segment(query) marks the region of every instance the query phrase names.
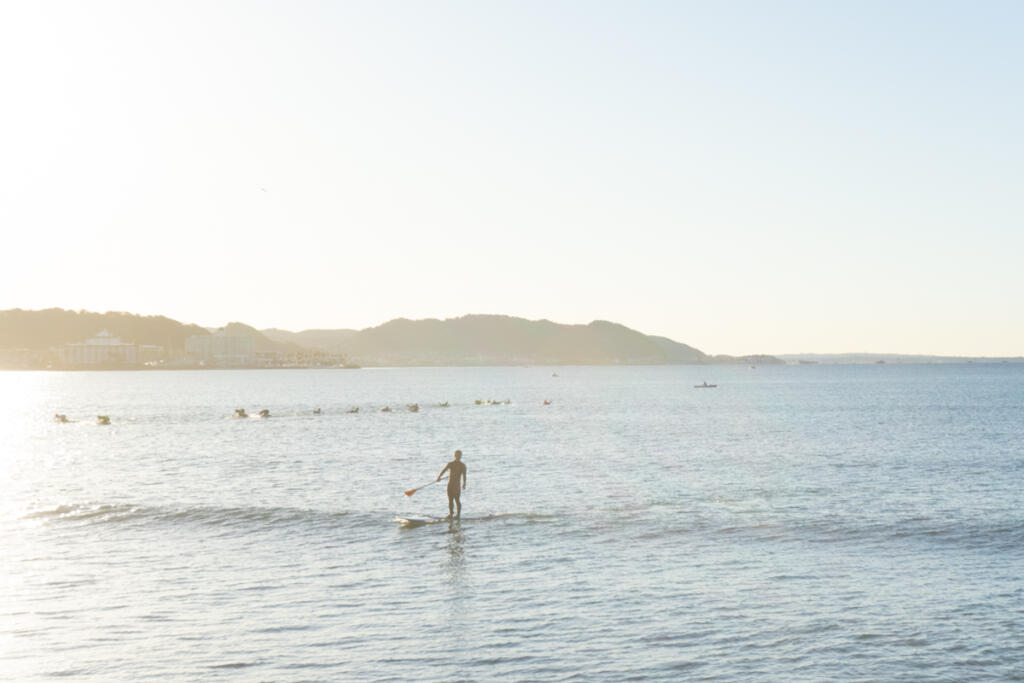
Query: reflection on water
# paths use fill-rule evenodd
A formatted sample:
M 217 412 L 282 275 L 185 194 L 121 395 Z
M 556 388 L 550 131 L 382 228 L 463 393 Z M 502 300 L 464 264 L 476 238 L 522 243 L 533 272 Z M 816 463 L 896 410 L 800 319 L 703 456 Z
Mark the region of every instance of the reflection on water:
M 468 577 L 466 562 L 465 535 L 461 522 L 457 520 L 449 520 L 445 536 L 445 552 L 441 560 L 441 578 L 447 590 L 446 606 L 447 618 L 447 627 L 451 632 L 461 633 L 471 628 L 475 620 L 474 609 L 472 602 L 473 593 Z
M 457 590 L 461 589 L 465 581 L 466 569 L 465 565 L 464 534 L 460 520 L 449 520 L 449 527 L 447 533 L 447 559 L 445 565 L 445 575 L 451 587 Z

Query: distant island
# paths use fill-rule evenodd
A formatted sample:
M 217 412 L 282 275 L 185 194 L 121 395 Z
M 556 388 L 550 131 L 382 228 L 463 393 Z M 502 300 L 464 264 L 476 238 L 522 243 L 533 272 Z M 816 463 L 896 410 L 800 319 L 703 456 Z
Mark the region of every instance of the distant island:
M 585 325 L 571 325 L 499 315 L 468 315 L 453 319 L 395 320 L 363 330 L 309 330 L 294 332 L 276 329 L 258 330 L 239 322 L 212 329 L 181 323 L 162 316 L 143 316 L 119 312 L 100 313 L 54 309 L 35 311 L 15 309 L 0 311 L 0 369 L 94 369 L 252 367 L 465 366 L 522 365 L 780 364 L 786 361 L 767 355 L 738 356 L 712 355 L 664 337 L 647 335 L 613 322 L 595 321 Z

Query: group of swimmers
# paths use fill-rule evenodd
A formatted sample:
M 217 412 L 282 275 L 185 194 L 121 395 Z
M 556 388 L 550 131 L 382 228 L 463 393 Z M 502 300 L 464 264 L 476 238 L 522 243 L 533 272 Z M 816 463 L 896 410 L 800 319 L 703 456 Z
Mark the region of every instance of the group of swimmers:
M 474 405 L 511 405 L 512 401 L 509 399 L 502 401 L 476 399 Z M 406 411 L 416 413 L 420 411 L 420 405 L 417 403 L 412 403 L 405 406 Z M 235 409 L 235 417 L 242 418 L 252 417 L 242 408 Z M 270 410 L 264 409 L 258 413 L 258 417 L 265 418 L 270 417 Z M 345 412 L 351 414 L 356 414 L 360 412 L 359 406 L 353 406 Z M 379 412 L 386 413 L 392 412 L 392 408 L 388 404 L 379 409 Z M 448 401 L 437 403 L 437 407 L 444 408 L 451 407 Z M 320 415 L 324 413 L 321 408 L 317 407 L 312 412 L 313 415 Z M 551 400 L 544 399 L 542 405 L 546 406 L 551 405 Z
M 507 399 L 501 402 L 492 400 L 484 401 L 479 399 L 474 401 L 474 405 L 511 405 L 511 400 Z M 234 418 L 246 418 L 253 417 L 243 408 L 237 408 L 234 412 Z M 60 423 L 75 422 L 64 414 L 56 413 L 53 421 Z M 106 415 L 98 415 L 96 419 L 98 425 L 110 425 L 110 417 Z M 406 411 L 415 413 L 421 409 L 418 403 L 406 404 Z M 272 415 L 268 409 L 262 409 L 256 414 L 260 418 L 268 418 Z M 313 416 L 323 414 L 322 408 L 318 407 L 312 411 Z M 355 414 L 359 413 L 359 407 L 355 406 L 345 412 Z M 437 404 L 437 407 L 446 408 L 450 406 L 448 400 Z M 390 406 L 383 406 L 379 412 L 391 412 Z M 550 400 L 544 399 L 542 405 L 552 405 Z
M 75 421 L 70 419 L 64 414 L 58 413 L 54 415 L 54 421 L 60 423 L 69 423 Z M 96 415 L 97 424 L 102 425 L 110 425 L 110 419 L 108 415 Z
M 244 408 L 236 408 L 235 411 L 235 418 L 247 418 L 251 417 Z M 262 418 L 266 418 L 270 417 L 270 411 L 267 409 L 263 409 L 258 412 L 258 417 Z M 319 407 L 315 412 L 319 413 Z

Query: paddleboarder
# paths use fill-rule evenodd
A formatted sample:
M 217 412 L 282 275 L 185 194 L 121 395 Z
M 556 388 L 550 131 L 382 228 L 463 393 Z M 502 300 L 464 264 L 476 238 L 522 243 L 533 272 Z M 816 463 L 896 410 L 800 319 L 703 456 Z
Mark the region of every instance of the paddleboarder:
M 461 450 L 454 451 L 454 459 L 443 468 L 437 477 L 437 481 L 440 481 L 445 472 L 449 472 L 449 480 L 447 486 L 449 513 L 449 518 L 451 518 L 457 506 L 457 513 L 454 517 L 461 517 L 461 507 L 460 494 L 462 489 L 466 488 L 467 468 L 465 464 L 461 462 L 462 454 Z

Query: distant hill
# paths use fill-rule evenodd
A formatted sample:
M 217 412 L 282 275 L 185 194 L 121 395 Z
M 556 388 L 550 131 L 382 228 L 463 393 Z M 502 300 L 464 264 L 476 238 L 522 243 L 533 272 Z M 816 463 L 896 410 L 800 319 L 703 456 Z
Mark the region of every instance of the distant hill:
M 105 330 L 127 342 L 164 347 L 173 356 L 183 357 L 186 338 L 223 330 L 230 337 L 244 336 L 253 339 L 253 351 L 294 354 L 306 351 L 327 352 L 345 357 L 349 362 L 365 365 L 411 365 L 646 364 L 780 363 L 770 356 L 711 356 L 690 346 L 662 337 L 646 335 L 616 323 L 598 320 L 585 325 L 570 325 L 498 315 L 471 315 L 450 319 L 411 320 L 402 318 L 359 331 L 345 329 L 292 332 L 275 329 L 260 331 L 241 322 L 231 322 L 223 328 L 208 328 L 184 324 L 162 316 L 142 316 L 119 312 L 97 313 L 56 309 L 33 311 L 14 309 L 0 312 L 0 350 L 51 350 L 68 343 L 81 342 Z
M 649 336 L 615 323 L 598 320 L 586 325 L 564 325 L 545 320 L 533 321 L 501 315 L 469 315 L 458 318 L 414 320 L 401 318 L 356 333 L 343 342 L 341 350 L 355 362 L 366 365 L 489 365 L 534 364 L 665 364 L 747 362 L 742 359 L 717 359 L 687 345 L 662 337 Z
M 54 308 L 36 311 L 17 309 L 0 311 L 0 349 L 46 349 L 69 343 L 81 342 L 105 330 L 126 341 L 142 345 L 158 345 L 176 351 L 183 351 L 186 339 L 191 336 L 209 334 L 207 330 L 196 325 L 189 325 L 161 316 L 142 316 L 120 312 L 95 313 L 84 311 L 74 311 Z
M 302 351 L 304 347 L 293 342 L 287 341 L 278 341 L 270 338 L 251 326 L 238 322 L 227 323 L 223 330 L 227 336 L 252 338 L 253 352 L 270 352 L 293 353 Z
M 293 332 L 272 328 L 259 331 L 266 337 L 275 342 L 295 344 L 306 349 L 332 352 L 336 353 L 341 352 L 343 343 L 358 332 L 356 330 L 342 329 L 333 330 L 315 329 Z

